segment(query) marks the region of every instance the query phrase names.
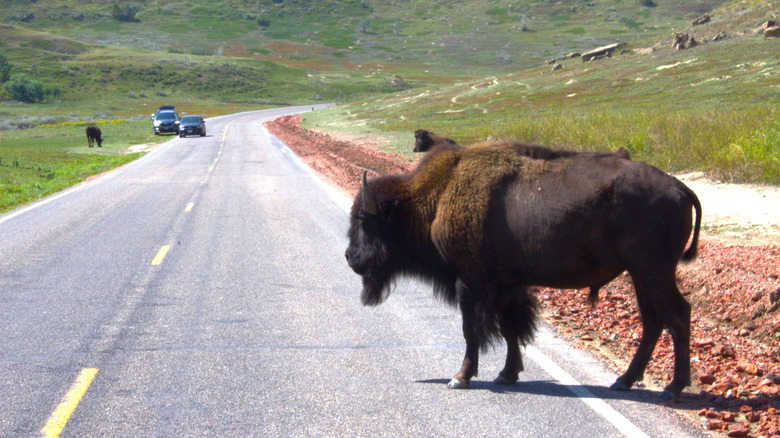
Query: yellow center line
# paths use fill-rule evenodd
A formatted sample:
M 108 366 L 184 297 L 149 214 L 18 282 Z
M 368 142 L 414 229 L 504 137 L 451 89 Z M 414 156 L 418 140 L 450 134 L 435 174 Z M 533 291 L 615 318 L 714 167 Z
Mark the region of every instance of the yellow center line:
M 152 262 L 152 265 L 160 265 L 165 257 L 170 247 L 169 245 L 166 245 L 162 246 Z
M 185 212 L 190 212 L 193 208 L 195 203 L 191 202 L 189 203 L 188 203 L 185 209 Z
M 49 418 L 45 426 L 41 429 L 41 433 L 47 438 L 55 438 L 59 436 L 74 411 L 98 372 L 98 368 L 83 368 L 73 385 L 66 394 L 61 402 Z
M 228 128 L 232 122 L 232 121 L 225 125 L 225 126 L 222 133 L 221 142 L 225 142 L 223 141 L 225 140 Z

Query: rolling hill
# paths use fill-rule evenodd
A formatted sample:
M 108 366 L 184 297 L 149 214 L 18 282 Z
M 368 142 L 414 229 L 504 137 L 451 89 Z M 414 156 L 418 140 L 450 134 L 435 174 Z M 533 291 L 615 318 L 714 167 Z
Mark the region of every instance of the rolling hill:
M 518 138 L 550 145 L 608 149 L 625 146 L 636 156 L 667 169 L 703 168 L 719 178 L 755 181 L 780 181 L 777 162 L 779 70 L 778 40 L 764 40 L 760 34 L 760 25 L 780 13 L 780 2 L 750 0 L 669 2 L 644 0 L 476 1 L 454 0 L 341 0 L 328 2 L 308 0 L 181 0 L 108 3 L 94 0 L 2 0 L 0 11 L 0 50 L 16 71 L 40 81 L 52 91 L 43 104 L 36 104 L 32 112 L 62 119 L 144 118 L 159 103 L 176 102 L 194 112 L 211 114 L 273 105 L 328 101 L 346 104 L 305 122 L 321 128 L 371 130 L 399 138 L 420 125 L 469 142 L 490 136 Z M 562 57 L 610 43 L 622 44 L 612 57 L 591 63 Z M 6 97 L 0 116 L 6 126 L 31 113 L 31 105 L 14 103 Z M 672 32 L 686 32 L 703 44 L 681 51 L 671 49 Z M 706 13 L 712 18 L 705 25 L 693 26 L 692 21 Z M 557 58 L 558 71 L 543 63 Z M 712 41 L 721 32 L 726 39 Z

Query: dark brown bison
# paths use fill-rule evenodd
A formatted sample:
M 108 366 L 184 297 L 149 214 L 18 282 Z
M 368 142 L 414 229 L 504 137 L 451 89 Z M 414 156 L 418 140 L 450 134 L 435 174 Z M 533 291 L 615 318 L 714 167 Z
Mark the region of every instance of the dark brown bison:
M 426 152 L 437 146 L 452 147 L 460 147 L 458 143 L 451 139 L 437 135 L 429 131 L 422 129 L 415 130 L 415 144 L 413 152 Z
M 587 152 L 557 149 L 553 149 L 541 146 L 515 142 L 511 144 L 516 152 L 530 158 L 541 159 L 553 159 L 581 154 L 590 154 L 603 155 L 603 153 L 597 152 Z M 432 132 L 422 129 L 415 130 L 415 145 L 414 152 L 423 152 L 438 148 L 463 147 L 454 140 L 434 134 Z M 600 287 L 605 285 L 593 285 L 587 298 L 587 303 L 594 308 L 598 300 L 598 294 Z M 627 148 L 621 146 L 613 153 L 617 157 L 630 160 L 631 156 Z
M 452 139 L 437 135 L 429 131 L 422 129 L 415 130 L 415 145 L 412 152 L 426 152 L 434 148 L 441 147 L 463 147 L 458 143 Z M 537 145 L 533 145 L 522 143 L 512 143 L 523 155 L 533 158 L 557 158 L 561 156 L 568 156 L 584 152 L 567 150 L 553 149 Z M 617 156 L 626 159 L 632 159 L 627 148 L 621 146 L 613 153 Z
M 677 288 L 675 276 L 677 262 L 695 259 L 701 219 L 701 206 L 695 194 L 681 182 L 651 166 L 608 153 L 562 153 L 540 158 L 527 156 L 527 147 L 511 143 L 490 142 L 463 148 L 439 148 L 427 153 L 412 173 L 383 176 L 367 181 L 364 172 L 362 188 L 351 209 L 348 247 L 345 254 L 349 266 L 363 278 L 362 303 L 376 306 L 386 298 L 396 277 L 415 277 L 431 283 L 435 294 L 461 309 L 466 351 L 462 366 L 448 385 L 452 388 L 465 388 L 477 373 L 479 352 L 503 336 L 508 348 L 505 366 L 494 382 L 501 384 L 514 384 L 523 368 L 519 346 L 532 341 L 538 309 L 536 299 L 528 287 L 579 288 L 590 287 L 593 293 L 626 270 L 633 279 L 643 324 L 643 336 L 628 370 L 612 385 L 612 389 L 627 390 L 641 377 L 664 326 L 670 330 L 674 344 L 675 360 L 674 377 L 661 396 L 676 399 L 690 382 L 690 307 Z M 693 228 L 693 239 L 685 249 Z M 696 212 L 694 227 L 692 209 Z
M 97 147 L 102 147 L 102 143 L 101 132 L 100 128 L 96 126 L 88 126 L 86 129 L 86 133 L 88 141 L 88 145 L 91 149 L 95 141 L 97 143 Z

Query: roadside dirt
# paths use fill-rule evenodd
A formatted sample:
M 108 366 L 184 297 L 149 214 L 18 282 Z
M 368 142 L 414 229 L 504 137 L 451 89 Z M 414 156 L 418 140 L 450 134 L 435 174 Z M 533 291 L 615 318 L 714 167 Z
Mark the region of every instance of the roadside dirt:
M 780 436 L 780 303 L 780 188 L 714 183 L 698 173 L 677 176 L 698 194 L 703 207 L 703 232 L 697 260 L 678 268 L 678 284 L 692 306 L 691 359 L 693 382 L 681 399 L 669 406 L 698 422 L 706 430 L 729 436 Z M 543 318 L 577 346 L 591 350 L 618 372 L 624 371 L 641 337 L 641 325 L 630 277 L 623 275 L 601 290 L 599 303 L 594 310 L 585 304 L 586 290 L 564 290 L 542 289 L 538 292 L 544 308 Z M 306 162 L 336 186 L 353 196 L 358 192 L 362 170 L 377 175 L 409 171 L 417 164 L 405 162 L 396 156 L 378 151 L 369 138 L 354 142 L 299 128 L 300 116 L 286 116 L 267 123 L 267 128 L 290 147 Z M 672 379 L 673 359 L 671 337 L 665 332 L 658 344 L 648 367 L 643 385 L 653 390 L 659 390 Z

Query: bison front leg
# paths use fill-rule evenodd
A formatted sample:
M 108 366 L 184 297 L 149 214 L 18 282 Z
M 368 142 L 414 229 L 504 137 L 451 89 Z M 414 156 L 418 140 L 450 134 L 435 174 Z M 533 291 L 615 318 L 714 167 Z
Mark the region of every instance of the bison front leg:
M 524 346 L 532 340 L 536 327 L 538 305 L 534 295 L 530 293 L 524 285 L 510 289 L 499 291 L 500 296 L 498 301 L 499 313 L 499 324 L 500 332 L 507 345 L 507 354 L 504 368 L 493 382 L 499 384 L 513 384 L 517 382 L 519 372 L 524 371 L 520 345 Z
M 494 383 L 504 385 L 516 384 L 519 379 L 519 372 L 524 371 L 524 367 L 518 341 L 516 337 L 512 342 L 509 337 L 507 340 L 507 354 L 504 368 L 494 380 Z
M 511 316 L 506 311 L 502 313 L 499 321 L 501 333 L 505 340 L 507 345 L 507 353 L 504 367 L 493 383 L 507 385 L 517 383 L 519 372 L 524 371 L 524 367 L 520 350 L 519 340 L 517 331 L 512 322 Z
M 460 371 L 456 374 L 448 384 L 448 387 L 452 389 L 461 389 L 469 387 L 471 379 L 478 375 L 479 345 L 476 329 L 476 323 L 473 300 L 469 298 L 469 294 L 466 286 L 461 280 L 457 280 L 456 286 L 462 318 L 462 325 L 463 335 L 466 342 L 466 351 Z

